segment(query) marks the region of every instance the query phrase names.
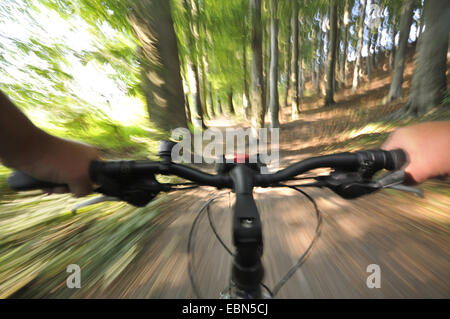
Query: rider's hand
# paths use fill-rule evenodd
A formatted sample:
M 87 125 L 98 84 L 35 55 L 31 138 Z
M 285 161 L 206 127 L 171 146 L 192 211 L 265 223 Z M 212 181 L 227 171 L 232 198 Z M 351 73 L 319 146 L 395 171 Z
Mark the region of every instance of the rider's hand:
M 92 160 L 97 160 L 99 155 L 96 149 L 90 146 L 76 142 L 63 139 L 43 133 L 41 137 L 36 139 L 33 146 L 30 146 L 28 150 L 24 152 L 24 160 L 19 164 L 17 168 L 33 177 L 45 181 L 69 185 L 69 190 L 65 187 L 59 187 L 45 190 L 49 193 L 63 193 L 69 191 L 78 197 L 87 195 L 92 192 L 92 182 L 89 176 L 89 166 Z
M 450 175 L 450 121 L 445 122 L 430 122 L 417 124 L 400 128 L 394 131 L 389 137 L 382 147 L 385 151 L 399 148 L 404 150 L 408 154 L 409 162 L 404 171 L 409 175 L 411 183 L 421 183 L 430 178 L 446 176 Z

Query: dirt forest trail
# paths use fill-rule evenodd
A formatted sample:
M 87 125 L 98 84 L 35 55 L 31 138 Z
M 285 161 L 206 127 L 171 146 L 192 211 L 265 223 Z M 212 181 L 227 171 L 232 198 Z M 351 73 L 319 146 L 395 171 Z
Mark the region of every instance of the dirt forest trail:
M 416 201 L 412 196 L 396 197 L 383 193 L 352 201 L 346 201 L 327 191 L 317 190 L 308 193 L 315 198 L 323 215 L 323 225 L 321 235 L 305 263 L 283 287 L 277 297 L 286 298 L 417 298 L 426 296 L 432 298 L 445 298 L 449 296 L 449 261 L 448 240 L 449 236 L 448 199 L 443 202 L 429 198 Z M 187 247 L 189 230 L 198 210 L 205 200 L 216 192 L 210 190 L 192 191 L 181 199 L 174 200 L 161 220 L 163 226 L 148 245 L 146 251 L 105 291 L 92 292 L 88 297 L 117 298 L 195 298 L 189 279 Z M 303 198 L 285 189 L 255 193 L 262 220 L 265 250 L 263 260 L 266 271 L 265 282 L 271 289 L 303 252 L 313 237 L 316 222 L 311 205 Z M 193 258 L 195 279 L 202 297 L 216 298 L 227 285 L 231 267 L 231 258 L 220 245 L 210 228 L 206 216 L 203 216 L 194 237 L 195 247 Z M 211 208 L 213 222 L 225 243 L 231 247 L 231 215 L 228 193 Z M 381 269 L 381 289 L 369 289 L 366 285 L 367 274 L 366 269 L 369 264 L 378 264 Z M 412 199 L 417 202 L 411 206 Z
M 450 226 L 448 182 L 430 181 L 421 185 L 425 199 L 393 191 L 384 191 L 354 200 L 344 200 L 328 190 L 316 189 L 306 190 L 316 201 L 323 217 L 321 235 L 304 264 L 282 288 L 275 298 L 450 298 L 450 252 L 449 248 Z M 171 195 L 164 213 L 158 217 L 159 229 L 149 240 L 145 249 L 131 265 L 105 290 L 91 290 L 85 297 L 106 298 L 196 298 L 188 275 L 188 259 L 193 259 L 195 281 L 203 298 L 216 298 L 228 285 L 232 259 L 219 243 L 210 227 L 206 213 L 201 219 L 193 238 L 195 251 L 189 257 L 187 250 L 189 231 L 199 209 L 210 197 L 222 194 L 211 207 L 212 222 L 227 246 L 231 247 L 231 225 L 233 194 L 211 188 L 189 190 L 183 195 Z M 348 140 L 365 143 L 361 148 L 378 147 L 386 132 L 365 132 L 363 127 L 374 118 L 390 112 L 402 104 L 383 106 L 378 102 L 388 88 L 388 81 L 378 77 L 355 97 L 346 98 L 345 93 L 337 96 L 337 105 L 331 109 L 321 109 L 318 101 L 305 99 L 304 117 L 298 121 L 286 123 L 289 116 L 289 107 L 283 110 L 280 150 L 281 167 L 310 156 L 348 149 Z M 279 189 L 255 189 L 255 196 L 263 224 L 264 248 L 263 263 L 266 271 L 264 282 L 271 289 L 303 253 L 313 237 L 316 223 L 313 207 L 303 196 L 291 190 Z M 381 272 L 381 287 L 369 289 L 366 282 L 368 276 L 367 267 L 372 264 L 379 265 Z M 406 82 L 410 81 L 411 70 L 406 68 Z M 357 107 L 351 112 L 345 111 L 351 105 Z M 350 135 L 342 134 L 350 129 L 354 129 Z M 348 117 L 355 112 L 358 116 Z

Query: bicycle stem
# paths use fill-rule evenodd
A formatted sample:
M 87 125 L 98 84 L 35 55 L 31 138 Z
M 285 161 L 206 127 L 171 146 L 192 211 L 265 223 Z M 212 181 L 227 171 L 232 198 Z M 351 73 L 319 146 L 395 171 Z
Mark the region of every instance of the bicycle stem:
M 255 298 L 261 298 L 261 291 L 260 286 L 264 275 L 264 271 L 261 260 L 263 252 L 262 227 L 260 218 L 253 195 L 254 179 L 255 171 L 244 165 L 236 165 L 230 172 L 230 176 L 233 182 L 233 189 L 236 195 L 236 200 L 233 208 L 234 212 L 233 221 L 233 243 L 236 250 L 232 267 L 232 281 L 236 286 L 240 290 L 247 296 L 252 296 Z

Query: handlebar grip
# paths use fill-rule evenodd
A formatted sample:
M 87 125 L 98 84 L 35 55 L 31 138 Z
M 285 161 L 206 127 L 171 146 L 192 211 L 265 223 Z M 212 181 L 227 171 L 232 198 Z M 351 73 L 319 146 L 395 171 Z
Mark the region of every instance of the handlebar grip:
M 66 185 L 43 181 L 36 179 L 23 172 L 19 171 L 15 171 L 8 177 L 7 182 L 8 186 L 12 189 L 18 191 L 36 190 L 39 189 L 50 188 L 64 186 L 68 186 Z
M 366 169 L 369 174 L 372 174 L 379 170 L 383 169 L 392 170 L 397 170 L 402 168 L 404 164 L 408 163 L 408 158 L 406 153 L 400 149 L 393 150 L 373 150 L 359 151 L 355 153 L 357 156 L 359 164 L 359 167 Z
M 403 165 L 407 163 L 408 162 L 408 158 L 406 152 L 401 149 L 394 149 L 396 150 L 385 151 L 387 156 L 386 157 L 386 163 L 385 168 L 389 170 L 397 170 L 403 167 Z

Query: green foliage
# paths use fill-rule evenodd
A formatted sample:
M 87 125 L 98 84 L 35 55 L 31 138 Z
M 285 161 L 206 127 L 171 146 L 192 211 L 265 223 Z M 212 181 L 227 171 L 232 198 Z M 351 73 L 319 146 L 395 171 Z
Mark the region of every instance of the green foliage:
M 58 1 L 32 0 L 27 7 L 22 3 L 14 1 L 2 2 L 0 6 L 0 24 L 4 31 L 0 38 L 0 88 L 40 127 L 59 136 L 83 141 L 110 151 L 126 150 L 132 156 L 142 156 L 150 152 L 149 147 L 154 148 L 152 140 L 158 138 L 160 132 L 152 131 L 147 116 L 137 119 L 137 114 L 132 123 L 120 122 L 120 115 L 113 116 L 116 107 L 121 107 L 116 100 L 134 105 L 129 112 L 141 109 L 140 114 L 144 114 L 144 100 L 140 84 L 140 69 L 135 55 L 138 45 L 127 22 L 125 1 L 112 1 L 105 5 L 103 1 L 65 0 Z M 83 82 L 91 76 L 99 77 L 98 82 L 94 82 L 94 87 L 87 87 Z
M 164 198 L 156 199 L 150 206 L 138 209 L 123 203 L 113 203 L 99 204 L 81 209 L 75 216 L 70 209 L 78 200 L 65 195 L 46 196 L 28 192 L 20 195 L 4 195 L 0 202 L 0 299 L 13 295 L 19 297 L 52 297 L 56 298 L 79 297 L 82 292 L 93 288 L 105 290 L 140 253 L 148 239 L 156 229 L 158 224 L 152 222 L 159 214 L 158 205 Z M 66 289 L 67 274 L 66 269 L 69 264 L 78 264 L 83 271 L 82 278 L 83 289 Z

